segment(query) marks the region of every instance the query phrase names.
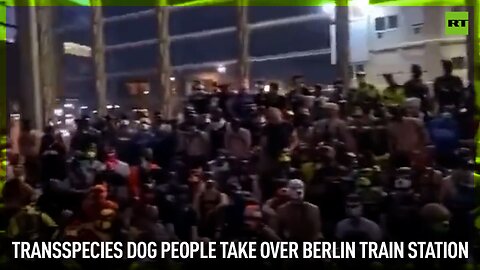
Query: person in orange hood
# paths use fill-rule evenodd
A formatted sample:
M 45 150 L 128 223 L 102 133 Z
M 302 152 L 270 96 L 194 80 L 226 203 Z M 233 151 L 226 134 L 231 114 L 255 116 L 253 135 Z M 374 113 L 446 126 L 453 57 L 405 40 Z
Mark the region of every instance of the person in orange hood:
M 107 199 L 107 188 L 103 185 L 96 185 L 91 188 L 89 193 L 85 199 L 82 204 L 82 209 L 83 215 L 86 221 L 95 221 L 101 219 L 101 210 L 107 209 L 118 210 L 118 205 L 114 202 Z

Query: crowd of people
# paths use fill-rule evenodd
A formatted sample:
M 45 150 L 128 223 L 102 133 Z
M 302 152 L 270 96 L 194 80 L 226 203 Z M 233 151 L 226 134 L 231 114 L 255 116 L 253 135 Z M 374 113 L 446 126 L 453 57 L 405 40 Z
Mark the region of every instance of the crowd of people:
M 452 62 L 442 61 L 445 73 L 434 81 L 432 92 L 422 79 L 422 68 L 412 65 L 412 79 L 399 85 L 391 74 L 384 74 L 388 87 L 382 91 L 366 81 L 365 73 L 357 73 L 357 85 L 351 88 L 344 86 L 340 80 L 335 81 L 333 90 L 327 93 L 322 85 L 308 86 L 301 75 L 292 77 L 290 88 L 284 96 L 278 84 L 257 82 L 254 89 L 241 88 L 236 91 L 208 90 L 199 82 L 194 83 L 180 119 L 165 119 L 160 113 L 127 115 L 111 115 L 101 118 L 84 115 L 76 121 L 76 129 L 67 145 L 54 126 L 47 126 L 38 146 L 27 119 L 22 121 L 22 129 L 16 141 L 18 153 L 8 152 L 7 174 L 1 195 L 0 224 L 4 241 L 171 241 L 469 241 L 479 236 L 475 192 L 473 139 L 475 132 L 473 86 L 464 86 L 460 78 L 452 74 Z M 276 260 L 221 262 L 225 266 L 241 269 L 255 264 L 263 269 L 302 267 L 326 269 L 380 269 L 463 269 L 480 251 L 473 243 L 471 260 L 463 261 L 354 261 L 307 260 L 280 262 Z M 201 266 L 210 262 L 170 261 L 135 262 L 135 267 L 186 269 Z M 8 270 L 38 262 L 12 261 L 6 256 L 3 261 Z M 98 267 L 99 261 L 79 260 L 74 266 L 85 269 Z M 133 262 L 123 260 L 107 264 L 113 269 L 124 269 Z M 10 245 L 0 245 L 3 253 L 8 254 Z M 62 267 L 73 267 L 62 261 Z

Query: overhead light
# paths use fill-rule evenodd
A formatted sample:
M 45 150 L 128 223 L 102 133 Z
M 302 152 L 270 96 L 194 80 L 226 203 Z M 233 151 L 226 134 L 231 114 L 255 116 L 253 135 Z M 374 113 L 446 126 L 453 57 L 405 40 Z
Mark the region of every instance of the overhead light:
M 266 93 L 270 92 L 270 84 L 269 86 L 268 84 L 264 86 L 264 92 Z
M 335 4 L 333 3 L 328 3 L 321 6 L 322 12 L 326 13 L 331 19 L 335 19 Z
M 85 110 L 88 109 L 88 106 L 81 106 L 80 108 L 81 110 Z
M 66 114 L 65 117 L 68 118 L 74 118 L 73 114 Z
M 221 65 L 217 67 L 217 72 L 221 73 L 223 73 L 221 74 L 226 73 L 226 67 L 222 65 Z
M 74 108 L 74 104 L 70 103 L 66 103 L 65 105 L 64 103 L 64 108 Z
M 107 105 L 106 108 L 108 109 L 112 109 L 113 107 L 113 105 Z
M 121 107 L 118 105 L 114 105 L 115 110 L 116 109 L 119 109 Z
M 147 95 L 151 92 L 149 90 L 145 90 L 143 93 L 145 95 Z
M 91 112 L 94 114 L 97 114 L 98 112 L 99 111 L 95 110 Z
M 57 125 L 61 125 L 62 123 L 62 121 L 57 121 Z
M 10 117 L 15 120 L 19 120 L 20 118 L 20 114 L 16 113 L 17 114 L 10 114 Z
M 175 81 L 175 77 L 170 77 L 170 81 Z
M 64 112 L 63 109 L 54 109 L 54 115 L 57 116 L 62 116 Z

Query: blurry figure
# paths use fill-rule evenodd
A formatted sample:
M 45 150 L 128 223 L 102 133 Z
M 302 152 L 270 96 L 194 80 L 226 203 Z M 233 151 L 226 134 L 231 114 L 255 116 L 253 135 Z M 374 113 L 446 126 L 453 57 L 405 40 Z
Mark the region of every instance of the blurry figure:
M 289 241 L 316 241 L 322 238 L 320 212 L 317 206 L 304 201 L 305 188 L 303 182 L 297 179 L 289 180 L 287 187 L 291 200 L 278 208 L 277 210 L 279 223 L 278 232 L 285 239 Z
M 382 237 L 382 232 L 378 224 L 364 217 L 363 216 L 363 207 L 361 199 L 358 195 L 354 194 L 355 195 L 349 195 L 346 199 L 346 210 L 347 218 L 339 222 L 336 227 L 335 232 L 335 238 L 341 241 L 367 241 L 376 242 L 381 241 Z
M 45 133 L 42 138 L 42 142 L 40 150 L 41 178 L 42 184 L 48 183 L 49 179 L 57 179 L 63 181 L 67 177 L 66 166 L 66 149 L 60 134 L 55 134 L 55 131 L 53 127 L 48 127 L 45 129 Z
M 7 232 L 8 238 L 14 241 L 50 241 L 55 240 L 58 226 L 48 215 L 40 211 L 33 206 L 27 205 L 20 209 L 10 220 Z
M 96 145 L 92 144 L 87 150 L 86 152 L 77 152 L 70 162 L 68 168 L 68 178 L 72 187 L 78 189 L 86 189 L 94 184 L 95 178 L 97 174 L 105 169 L 104 164 L 97 159 L 97 149 Z
M 253 204 L 245 207 L 244 214 L 244 222 L 246 227 L 243 236 L 241 237 L 241 241 L 256 241 L 260 242 L 269 241 L 281 241 L 280 237 L 275 233 L 275 231 L 263 222 L 263 216 L 260 205 Z
M 397 170 L 396 176 L 393 182 L 393 191 L 389 193 L 389 198 L 387 214 L 387 227 L 391 237 L 394 239 L 408 240 L 416 236 L 412 233 L 418 225 L 418 218 L 417 214 L 420 206 L 420 198 L 419 194 L 415 193 L 411 176 L 411 168 L 404 167 Z
M 378 103 L 380 99 L 380 94 L 377 88 L 371 84 L 367 83 L 366 78 L 366 74 L 363 72 L 358 72 L 356 75 L 358 84 L 358 88 L 350 90 L 347 98 L 350 106 L 365 106 L 369 107 L 373 109 Z
M 96 185 L 91 188 L 87 196 L 84 200 L 82 204 L 82 208 L 83 218 L 86 222 L 100 220 L 102 217 L 102 210 L 106 209 L 110 209 L 116 211 L 117 211 L 118 205 L 114 202 L 107 199 L 108 194 L 106 186 L 101 185 Z
M 406 111 L 406 116 L 409 117 L 416 118 L 421 120 L 424 121 L 426 116 L 422 111 L 421 99 L 415 97 L 411 97 L 406 99 L 404 104 Z
M 225 141 L 225 149 L 233 156 L 242 159 L 248 158 L 250 154 L 251 142 L 251 135 L 249 130 L 241 127 L 240 119 L 233 119 L 231 123 L 227 125 L 224 141 Z
M 288 193 L 288 189 L 285 187 L 281 187 L 276 190 L 275 196 L 267 200 L 264 204 L 262 208 L 262 211 L 265 215 L 265 219 L 267 224 L 272 228 L 276 230 L 278 229 L 278 218 L 277 211 L 279 207 L 286 203 L 290 200 L 290 197 Z
M 266 93 L 266 99 L 265 106 L 263 107 L 268 108 L 273 107 L 278 109 L 282 111 L 286 109 L 287 104 L 285 103 L 287 102 L 285 96 L 284 96 L 279 93 L 280 87 L 279 89 L 279 84 L 275 82 L 272 82 L 269 84 L 270 88 L 268 93 Z
M 414 64 L 411 67 L 412 78 L 404 84 L 406 98 L 416 98 L 420 99 L 421 103 L 421 110 L 424 114 L 430 109 L 429 102 L 430 102 L 429 91 L 428 86 L 424 83 L 422 79 L 423 72 L 421 66 Z
M 435 147 L 436 161 L 441 167 L 451 168 L 455 162 L 454 157 L 454 151 L 459 147 L 460 143 L 460 129 L 458 123 L 451 113 L 448 110 L 443 112 L 439 115 L 431 120 L 427 125 L 430 136 L 432 142 Z
M 315 132 L 315 142 L 317 143 L 322 142 L 327 144 L 331 144 L 336 141 L 340 141 L 344 143 L 350 151 L 355 151 L 356 147 L 353 139 L 348 129 L 347 124 L 345 121 L 339 118 L 339 108 L 337 104 L 333 103 L 328 103 L 324 104 L 328 117 L 329 118 L 323 119 L 316 123 Z
M 199 81 L 194 81 L 191 90 L 190 94 L 188 98 L 188 102 L 193 106 L 194 111 L 198 114 L 206 114 L 208 113 L 210 109 L 211 95 L 207 90 L 206 92 L 205 86 Z
M 420 216 L 423 222 L 422 228 L 421 240 L 432 241 L 442 241 L 449 240 L 450 222 L 451 215 L 449 210 L 440 204 L 435 203 L 431 203 L 422 207 L 420 211 Z
M 221 212 L 220 212 L 228 203 L 228 197 L 217 188 L 215 182 L 207 177 L 204 187 L 203 191 L 200 192 L 198 197 L 194 201 L 194 207 L 197 209 L 200 220 L 199 234 L 203 237 L 207 237 L 211 239 L 215 237 L 215 235 L 220 229 L 221 224 L 219 219 Z
M 191 197 L 189 193 L 188 186 L 180 186 L 177 195 L 177 202 L 176 206 L 178 210 L 174 212 L 172 218 L 172 222 L 174 229 L 174 233 L 180 241 L 199 241 L 198 230 L 198 214 L 194 209 L 192 203 Z
M 229 109 L 230 117 L 239 119 L 243 121 L 248 119 L 250 115 L 249 107 L 253 104 L 255 104 L 255 101 L 253 96 L 249 93 L 248 89 L 244 86 L 243 86 L 239 88 L 238 93 L 230 98 L 228 107 Z
M 361 177 L 356 181 L 357 188 L 356 192 L 361 200 L 363 207 L 363 216 L 373 221 L 378 223 L 382 221 L 383 215 L 383 208 L 388 195 L 379 184 L 375 185 L 370 178 L 365 177 Z
M 384 105 L 388 106 L 397 105 L 403 105 L 403 104 L 405 100 L 405 92 L 403 87 L 396 83 L 392 74 L 383 74 L 384 78 L 388 85 L 388 86 L 382 93 L 382 100 L 384 104 Z
M 309 92 L 306 87 L 304 77 L 300 75 L 294 75 L 291 80 L 292 88 L 286 97 L 287 103 L 288 101 L 289 109 L 291 110 L 295 113 L 302 107 L 304 106 L 304 96 L 308 95 L 310 93 Z
M 208 131 L 210 139 L 211 144 L 212 156 L 215 157 L 217 156 L 219 150 L 225 148 L 225 135 L 227 128 L 227 123 L 224 117 L 222 109 L 218 108 L 214 108 L 212 111 L 212 117 L 211 122 L 209 125 Z
M 422 121 L 415 118 L 405 117 L 405 113 L 402 107 L 397 106 L 391 108 L 392 117 L 387 126 L 388 138 L 390 153 L 394 166 L 397 168 L 404 166 L 409 166 L 412 153 L 416 151 L 424 152 L 426 144 L 430 141 L 424 125 Z M 405 136 L 406 133 L 410 136 Z
M 432 157 L 430 157 L 430 153 L 425 153 L 415 152 L 412 158 L 412 170 L 414 185 L 415 190 L 420 196 L 421 203 L 423 204 L 440 202 L 440 198 L 443 179 L 442 173 L 432 167 L 433 163 Z
M 449 60 L 442 60 L 442 64 L 444 75 L 436 78 L 434 82 L 434 89 L 436 101 L 440 110 L 446 106 L 451 105 L 455 106 L 455 108 L 459 108 L 460 102 L 462 97 L 463 87 L 463 83 L 460 77 L 453 75 L 453 63 Z
M 13 167 L 12 178 L 7 180 L 3 188 L 2 193 L 3 202 L 5 207 L 9 212 L 14 213 L 23 207 L 27 206 L 34 201 L 35 193 L 34 189 L 27 183 L 25 181 L 25 177 L 24 166 L 18 164 Z
M 26 180 L 30 185 L 35 186 L 38 181 L 39 171 L 39 166 L 38 161 L 36 137 L 31 127 L 31 124 L 29 120 L 23 120 L 21 124 L 21 129 L 20 134 L 18 139 L 19 153 L 23 161 L 25 169 L 25 174 Z

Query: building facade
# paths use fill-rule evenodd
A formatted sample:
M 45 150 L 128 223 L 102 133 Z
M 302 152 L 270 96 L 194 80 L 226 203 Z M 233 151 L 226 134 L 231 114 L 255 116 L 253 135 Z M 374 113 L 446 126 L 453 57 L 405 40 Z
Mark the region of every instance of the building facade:
M 466 38 L 462 36 L 448 36 L 444 35 L 445 11 L 459 11 L 464 8 L 440 7 L 420 7 L 370 6 L 366 15 L 362 17 L 353 17 L 350 25 L 351 31 L 351 39 L 352 71 L 365 71 L 370 82 L 379 85 L 385 85 L 382 74 L 392 73 L 398 83 L 402 83 L 410 78 L 410 67 L 413 63 L 423 67 L 425 81 L 430 82 L 442 74 L 441 60 L 451 60 L 454 65 L 454 73 L 467 82 L 467 55 Z

